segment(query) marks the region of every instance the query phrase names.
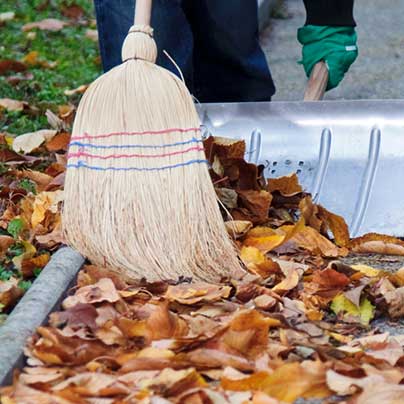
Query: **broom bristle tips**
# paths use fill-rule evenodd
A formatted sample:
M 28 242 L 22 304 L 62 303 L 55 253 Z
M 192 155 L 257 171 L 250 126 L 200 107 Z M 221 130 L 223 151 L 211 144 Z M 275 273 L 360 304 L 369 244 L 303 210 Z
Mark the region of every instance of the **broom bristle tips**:
M 122 61 L 124 62 L 131 59 L 138 59 L 147 61 L 155 64 L 157 57 L 157 47 L 155 42 L 153 38 L 153 29 L 148 26 L 141 26 L 133 25 L 130 29 L 126 38 L 123 44 L 122 51 Z

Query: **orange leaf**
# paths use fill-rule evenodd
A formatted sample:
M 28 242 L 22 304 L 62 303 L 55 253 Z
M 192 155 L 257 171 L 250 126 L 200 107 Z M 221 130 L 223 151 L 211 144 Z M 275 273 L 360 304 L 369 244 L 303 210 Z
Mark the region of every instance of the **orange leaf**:
M 298 177 L 295 172 L 290 175 L 278 178 L 273 178 L 269 179 L 268 184 L 268 189 L 270 193 L 277 191 L 282 195 L 287 197 L 295 195 L 299 193 L 303 192 L 303 190 L 299 183 Z
M 70 140 L 71 135 L 70 134 L 66 132 L 61 132 L 63 133 L 60 133 L 55 136 L 49 141 L 45 145 L 48 151 L 52 152 L 61 151 L 61 150 L 66 151 L 68 147 Z
M 326 385 L 325 368 L 320 362 L 306 361 L 301 364 L 297 362 L 284 364 L 279 367 L 271 374 L 267 372 L 258 372 L 241 379 L 230 379 L 223 377 L 221 381 L 221 386 L 227 390 L 244 391 L 255 390 L 262 391 L 270 396 L 282 401 L 290 403 L 294 402 L 297 398 L 324 398 L 332 394 Z
M 350 244 L 352 251 L 359 253 L 371 253 L 380 254 L 395 255 L 404 256 L 404 241 L 391 236 L 373 233 L 369 233 L 363 236 L 353 239 Z
M 271 273 L 280 273 L 280 268 L 278 264 L 265 256 L 258 248 L 252 247 L 242 247 L 240 254 L 241 259 L 248 269 L 250 271 L 259 275 L 264 278 L 267 278 Z

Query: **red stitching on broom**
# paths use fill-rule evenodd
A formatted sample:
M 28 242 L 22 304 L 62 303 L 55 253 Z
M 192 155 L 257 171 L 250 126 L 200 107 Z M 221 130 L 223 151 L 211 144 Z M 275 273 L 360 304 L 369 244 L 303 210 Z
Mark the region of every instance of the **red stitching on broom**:
M 83 157 L 104 159 L 117 158 L 129 158 L 133 157 L 146 158 L 157 158 L 166 157 L 183 154 L 187 153 L 191 151 L 203 151 L 205 148 L 198 146 L 196 147 L 192 147 L 184 150 L 161 154 L 154 155 L 136 154 L 115 154 L 103 156 L 84 152 L 80 151 L 76 153 L 69 153 L 67 158 L 71 158 L 78 157 L 76 158 Z
M 155 135 L 164 134 L 168 133 L 175 132 L 185 133 L 193 131 L 198 131 L 201 129 L 199 128 L 188 128 L 184 129 L 178 128 L 172 128 L 170 129 L 161 130 L 155 131 L 131 132 L 114 132 L 105 134 L 95 135 L 90 135 L 86 133 L 85 132 L 83 136 L 74 136 L 70 139 L 73 140 L 81 140 L 86 139 L 105 138 L 120 135 Z

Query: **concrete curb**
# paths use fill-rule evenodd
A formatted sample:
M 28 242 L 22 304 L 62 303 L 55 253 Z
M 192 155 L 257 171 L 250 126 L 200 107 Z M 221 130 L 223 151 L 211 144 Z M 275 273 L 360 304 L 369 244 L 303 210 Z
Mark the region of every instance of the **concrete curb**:
M 270 18 L 271 13 L 274 8 L 279 2 L 279 0 L 258 0 L 258 10 L 259 30 L 260 32 L 268 25 Z
M 28 291 L 20 301 L 5 322 L 0 328 L 0 385 L 8 384 L 12 382 L 12 375 L 13 369 L 24 366 L 23 350 L 26 343 L 27 338 L 35 332 L 36 328 L 47 321 L 47 316 L 60 304 L 65 292 L 73 282 L 79 270 L 84 263 L 84 259 L 79 253 L 68 247 L 63 247 L 56 252 Z

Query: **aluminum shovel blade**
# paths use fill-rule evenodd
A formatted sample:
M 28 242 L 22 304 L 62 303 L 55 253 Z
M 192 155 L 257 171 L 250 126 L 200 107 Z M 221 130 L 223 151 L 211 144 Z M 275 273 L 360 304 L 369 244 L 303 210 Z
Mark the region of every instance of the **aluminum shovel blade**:
M 344 217 L 349 225 L 353 237 L 369 232 L 378 232 L 404 237 L 404 100 L 384 100 L 380 101 L 360 100 L 353 101 L 290 102 L 202 104 L 198 107 L 204 134 L 245 139 L 247 146 L 246 160 L 265 165 L 265 176 L 269 178 L 281 176 L 296 172 L 304 189 L 312 194 L 316 202 L 320 203 L 328 209 Z

